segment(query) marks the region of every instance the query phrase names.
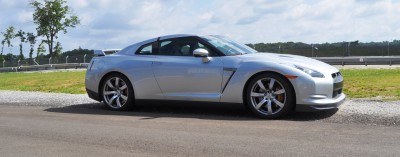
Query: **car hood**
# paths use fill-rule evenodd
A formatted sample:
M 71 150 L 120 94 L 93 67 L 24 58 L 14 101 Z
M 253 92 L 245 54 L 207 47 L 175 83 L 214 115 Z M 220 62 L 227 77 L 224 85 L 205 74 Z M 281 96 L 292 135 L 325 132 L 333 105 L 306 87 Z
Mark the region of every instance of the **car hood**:
M 254 53 L 250 54 L 238 55 L 239 58 L 244 62 L 250 61 L 271 62 L 275 62 L 273 63 L 288 65 L 288 66 L 295 65 L 304 67 L 319 71 L 320 72 L 327 74 L 338 72 L 338 69 L 330 65 L 320 61 L 310 58 L 302 56 L 285 54 L 265 53 Z

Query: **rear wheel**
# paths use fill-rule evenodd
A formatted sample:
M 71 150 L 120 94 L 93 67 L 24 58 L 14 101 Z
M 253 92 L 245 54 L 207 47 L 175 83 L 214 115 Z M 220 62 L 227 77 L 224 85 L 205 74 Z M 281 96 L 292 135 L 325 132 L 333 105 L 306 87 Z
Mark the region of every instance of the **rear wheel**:
M 271 73 L 264 73 L 266 74 L 261 74 L 252 79 L 247 87 L 246 92 L 246 100 L 248 108 L 257 116 L 263 118 L 269 119 L 278 118 L 283 116 L 290 112 L 293 108 L 295 101 L 295 97 L 294 92 L 290 85 L 290 82 L 282 76 L 277 74 Z
M 102 99 L 105 106 L 110 109 L 113 110 L 126 110 L 131 108 L 134 104 L 134 96 L 132 87 L 130 81 L 124 76 L 120 74 L 112 74 L 108 76 L 107 76 L 102 83 L 101 92 Z

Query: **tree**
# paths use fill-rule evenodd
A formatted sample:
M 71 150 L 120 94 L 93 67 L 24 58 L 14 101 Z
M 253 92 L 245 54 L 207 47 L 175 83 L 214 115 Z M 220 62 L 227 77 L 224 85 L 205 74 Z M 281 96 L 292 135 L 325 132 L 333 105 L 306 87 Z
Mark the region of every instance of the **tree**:
M 33 58 L 34 47 L 36 43 L 36 36 L 32 33 L 27 33 L 27 41 L 29 42 L 30 46 L 29 58 Z
M 37 59 L 41 56 L 43 56 L 46 51 L 43 40 L 39 45 L 37 49 L 37 53 L 36 58 Z
M 72 14 L 69 7 L 66 4 L 66 0 L 44 0 L 43 3 L 38 1 L 34 1 L 30 3 L 34 8 L 35 11 L 33 15 L 33 19 L 35 24 L 37 24 L 37 36 L 42 36 L 46 38 L 44 41 L 48 46 L 50 56 L 54 56 L 53 52 L 54 46 L 54 40 L 57 39 L 60 32 L 67 33 L 67 27 L 73 28 L 80 23 L 78 17 Z
M 54 54 L 55 52 L 54 56 L 56 57 L 59 57 L 62 52 L 62 47 L 60 42 L 57 42 L 55 47 L 55 51 Z
M 12 26 L 9 27 L 5 30 L 7 31 L 2 33 L 4 38 L 1 43 L 2 44 L 1 55 L 3 55 L 4 44 L 7 44 L 7 47 L 13 47 L 12 42 L 11 43 L 12 39 L 16 38 L 15 37 L 15 35 L 14 30 L 16 29 Z
M 20 50 L 19 59 L 21 60 L 25 59 L 24 55 L 23 54 L 23 43 L 24 43 L 26 39 L 25 35 L 26 33 L 24 31 L 20 30 L 15 34 L 15 37 L 20 39 L 20 43 L 19 46 Z

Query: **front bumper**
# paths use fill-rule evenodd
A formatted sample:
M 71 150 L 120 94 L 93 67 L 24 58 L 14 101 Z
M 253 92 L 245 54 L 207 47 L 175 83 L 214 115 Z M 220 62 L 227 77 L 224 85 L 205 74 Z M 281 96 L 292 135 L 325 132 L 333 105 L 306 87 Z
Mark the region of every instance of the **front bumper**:
M 340 105 L 344 103 L 346 96 L 346 95 L 342 93 L 335 98 L 321 98 L 323 99 L 317 98 L 311 98 L 307 99 L 308 104 L 297 104 L 296 107 L 296 111 L 305 112 L 320 111 L 325 110 L 329 110 L 338 108 Z

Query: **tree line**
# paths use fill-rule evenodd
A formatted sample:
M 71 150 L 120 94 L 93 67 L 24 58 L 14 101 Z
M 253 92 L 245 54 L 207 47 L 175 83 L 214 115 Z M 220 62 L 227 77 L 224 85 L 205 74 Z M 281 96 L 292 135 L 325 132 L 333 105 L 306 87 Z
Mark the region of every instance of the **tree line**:
M 36 47 L 36 58 L 43 56 L 45 56 L 46 46 L 49 53 L 47 56 L 55 58 L 59 57 L 62 52 L 62 47 L 61 43 L 57 41 L 60 33 L 67 33 L 67 29 L 76 27 L 80 22 L 77 16 L 71 12 L 71 8 L 67 5 L 65 0 L 36 0 L 29 3 L 29 4 L 34 10 L 33 17 L 33 21 L 36 26 L 36 32 L 27 32 L 21 29 L 17 29 L 13 26 L 10 26 L 0 33 L 2 38 L 1 43 L 0 63 L 4 60 L 15 58 L 15 56 L 10 51 L 5 56 L 4 52 L 4 48 L 7 47 L 11 51 L 13 47 L 14 40 L 18 40 L 20 52 L 16 59 L 23 60 L 26 58 L 23 53 L 23 44 L 29 44 L 30 48 L 29 53 L 29 59 L 33 59 L 33 55 Z M 36 46 L 37 42 L 39 44 Z
M 260 52 L 269 52 L 287 54 L 293 54 L 305 56 L 322 57 L 330 57 L 353 56 L 391 56 L 400 55 L 400 40 L 392 40 L 394 41 L 371 42 L 359 42 L 359 41 L 326 43 L 310 44 L 299 42 L 284 42 L 270 43 L 266 43 L 246 44 L 255 49 Z

